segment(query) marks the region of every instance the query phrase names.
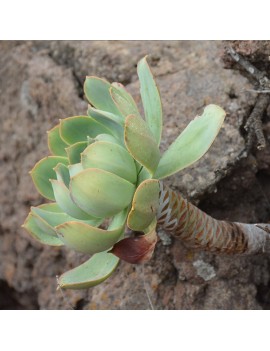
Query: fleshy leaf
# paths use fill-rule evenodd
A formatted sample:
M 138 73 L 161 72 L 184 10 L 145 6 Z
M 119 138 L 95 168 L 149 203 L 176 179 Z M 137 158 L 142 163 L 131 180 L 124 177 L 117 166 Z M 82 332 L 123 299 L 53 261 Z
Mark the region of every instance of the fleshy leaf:
M 72 177 L 70 183 L 70 190 L 72 198 L 77 205 L 85 212 L 97 217 L 110 217 L 121 211 L 128 206 L 131 202 L 135 188 L 133 184 L 114 174 L 100 169 L 89 168 Z
M 57 203 L 64 212 L 68 214 L 74 218 L 82 220 L 93 220 L 93 225 L 95 225 L 95 223 L 99 223 L 99 219 L 93 217 L 85 212 L 75 204 L 71 197 L 69 190 L 62 181 L 52 180 L 51 181 L 55 197 Z
M 146 168 L 147 168 L 152 175 L 154 173 L 158 165 L 160 158 L 160 153 L 157 145 L 146 123 L 143 119 L 133 115 L 129 115 L 126 119 L 125 124 L 125 143 L 128 150 L 136 161 L 137 161 Z
M 95 120 L 88 116 L 74 116 L 60 120 L 60 134 L 62 139 L 67 143 L 71 145 L 83 141 L 87 141 L 88 136 L 92 138 L 99 134 L 106 133 L 111 133 L 109 129 Z
M 104 220 L 105 219 L 99 218 L 92 218 L 92 220 L 88 214 L 88 219 L 83 219 L 81 220 L 73 217 L 63 212 L 61 208 L 59 207 L 57 203 L 52 203 L 54 204 L 44 204 L 37 207 L 31 207 L 31 211 L 35 217 L 35 220 L 38 216 L 41 220 L 46 222 L 46 227 L 47 225 L 54 231 L 50 234 L 57 236 L 57 234 L 55 230 L 55 227 L 61 224 L 72 221 L 79 221 L 85 223 L 89 225 L 96 226 L 100 225 Z M 39 221 L 38 225 L 44 226 L 42 225 L 44 224 Z
M 106 111 L 119 116 L 122 117 L 122 115 L 115 104 L 110 94 L 110 90 L 111 84 L 108 82 L 106 80 L 91 76 L 87 76 L 84 85 L 84 91 L 87 98 L 90 103 L 97 109 L 104 111 Z
M 98 168 L 115 174 L 127 180 L 132 183 L 135 183 L 137 179 L 136 167 L 133 159 L 130 155 L 125 148 L 114 143 L 102 141 L 100 141 L 92 144 L 87 147 L 82 154 L 81 158 L 81 162 L 84 169 L 89 168 Z
M 64 157 L 56 156 L 49 156 L 40 160 L 33 168 L 30 173 L 34 183 L 37 189 L 41 195 L 50 200 L 55 200 L 53 190 L 51 184 L 49 180 L 52 179 L 56 179 L 56 174 L 53 169 L 58 163 L 62 163 L 67 166 L 68 162 L 68 159 Z
M 65 149 L 68 145 L 69 144 L 65 143 L 63 139 L 61 138 L 59 130 L 60 126 L 59 124 L 53 128 L 49 131 L 48 132 L 48 147 L 49 149 L 53 155 L 62 156 L 67 156 L 66 153 Z
M 56 176 L 58 181 L 63 182 L 66 187 L 69 187 L 70 177 L 69 168 L 66 166 L 60 163 L 55 167 L 54 166 L 54 170 L 56 174 Z
M 123 145 L 120 141 L 113 136 L 108 134 L 101 134 L 97 136 L 94 141 L 104 141 L 116 144 L 124 146 Z
M 161 179 L 171 175 L 189 166 L 201 158 L 207 151 L 215 139 L 223 123 L 226 113 L 221 107 L 212 104 L 205 107 L 203 114 L 197 117 L 192 121 L 188 125 L 175 141 L 170 146 L 166 152 L 165 152 L 160 160 L 158 167 L 154 175 L 154 178 Z
M 124 117 L 126 117 L 131 114 L 136 116 L 141 117 L 136 104 L 133 98 L 127 91 L 123 86 L 118 83 L 113 83 L 110 89 L 110 93 L 116 105 L 121 112 Z
M 32 207 L 31 208 L 31 213 L 35 222 L 41 231 L 44 232 L 49 235 L 56 237 L 58 237 L 56 232 L 54 229 L 49 223 L 36 213 L 36 208 Z M 56 215 L 58 215 L 57 213 Z
M 162 119 L 162 106 L 159 92 L 152 73 L 148 65 L 146 57 L 139 61 L 137 69 L 140 83 L 140 91 L 144 109 L 146 121 L 156 141 L 157 145 L 159 145 L 161 137 L 163 120 Z
M 80 222 L 73 221 L 62 224 L 56 227 L 56 230 L 60 239 L 70 248 L 76 251 L 88 254 L 92 254 L 100 252 L 107 250 L 113 246 L 120 238 L 123 233 L 126 218 L 127 214 L 126 210 L 120 213 L 114 218 L 110 227 L 106 230 L 102 229 Z
M 36 221 L 34 218 L 33 213 L 30 212 L 24 223 L 22 227 L 26 229 L 31 236 L 36 240 L 43 244 L 49 245 L 52 246 L 59 246 L 63 245 L 63 243 L 59 238 L 49 234 L 43 230 L 38 226 Z
M 151 179 L 152 178 L 150 173 L 149 173 L 145 167 L 142 167 L 142 168 L 138 174 L 138 180 L 137 184 L 139 184 L 143 182 L 143 181 L 147 179 Z
M 70 177 L 72 177 L 84 170 L 84 169 L 81 163 L 76 163 L 78 164 L 69 165 L 68 167 L 70 175 Z
M 66 152 L 68 156 L 70 164 L 73 164 L 80 163 L 81 159 L 81 154 L 85 149 L 88 145 L 88 142 L 86 141 L 82 141 L 74 144 L 67 148 L 66 147 Z
M 81 265 L 67 272 L 60 276 L 59 281 L 59 286 L 64 289 L 83 289 L 92 287 L 97 285 L 101 283 L 109 277 L 113 273 L 117 266 L 119 262 L 119 258 L 110 253 L 105 252 L 101 252 L 94 255 L 87 261 Z
M 76 221 L 76 218 L 70 216 L 65 213 L 61 212 L 56 212 L 50 209 L 51 205 L 50 207 L 39 206 L 37 207 L 31 207 L 31 213 L 35 222 L 42 232 L 52 236 L 58 237 L 55 227 L 63 224 L 67 222 L 69 223 L 72 221 Z M 85 225 L 100 225 L 103 221 L 103 219 L 96 219 L 94 220 L 84 220 Z
M 138 264 L 147 262 L 151 259 L 157 240 L 157 236 L 155 228 L 156 226 L 156 221 L 154 220 L 149 227 L 145 235 L 142 235 L 134 237 L 126 238 L 116 243 L 110 252 L 126 262 L 134 264 Z
M 112 132 L 110 133 L 119 139 L 123 141 L 123 126 L 124 124 L 122 118 L 120 120 L 120 116 L 114 115 L 108 112 L 95 109 L 90 106 L 88 106 L 88 108 L 87 112 L 88 116 L 94 119 L 99 123 L 103 125 Z
M 51 202 L 53 203 L 47 203 L 37 206 L 40 208 L 47 211 L 52 212 L 58 213 L 62 213 L 62 209 L 60 208 L 56 202 Z
M 136 190 L 133 199 L 132 204 L 132 208 L 129 214 L 127 223 L 130 229 L 137 231 L 142 231 L 149 226 L 155 217 L 158 209 L 159 201 L 159 184 L 157 180 L 152 179 L 148 179 L 141 183 Z
M 38 216 L 44 221 L 51 227 L 53 228 L 59 225 L 69 221 L 75 220 L 75 218 L 63 212 L 56 212 L 52 210 L 48 207 L 47 208 L 41 205 L 41 206 L 36 207 L 32 207 L 31 210 L 36 216 Z M 57 234 L 54 229 L 54 233 L 57 237 Z

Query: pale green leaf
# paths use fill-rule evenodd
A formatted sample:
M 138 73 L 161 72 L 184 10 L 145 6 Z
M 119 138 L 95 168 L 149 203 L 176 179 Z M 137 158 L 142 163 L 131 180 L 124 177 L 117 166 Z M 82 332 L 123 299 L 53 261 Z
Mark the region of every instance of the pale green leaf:
M 31 207 L 31 211 L 36 222 L 40 229 L 49 234 L 57 237 L 57 234 L 54 227 L 63 223 L 74 220 L 74 218 L 66 214 L 67 213 L 50 211 L 48 210 L 38 206 L 39 207 Z
M 81 265 L 67 272 L 60 276 L 59 281 L 59 286 L 64 289 L 83 289 L 92 287 L 97 285 L 101 283 L 109 277 L 113 273 L 117 266 L 119 262 L 119 258 L 110 253 L 104 252 L 93 255 L 88 261 L 87 261 Z
M 137 184 L 139 184 L 143 182 L 143 181 L 147 179 L 151 179 L 152 177 L 150 173 L 149 173 L 145 167 L 142 167 L 138 174 L 138 179 Z
M 60 120 L 60 135 L 63 140 L 67 143 L 71 145 L 75 143 L 88 140 L 88 137 L 95 138 L 99 134 L 107 133 L 111 134 L 110 130 L 105 126 L 99 123 L 95 120 L 88 116 L 75 116 Z
M 155 217 L 158 209 L 159 203 L 159 181 L 152 179 L 148 179 L 141 183 L 136 190 L 133 198 L 131 210 L 129 214 L 127 223 L 130 229 L 137 231 L 143 231 L 151 224 Z
M 95 218 L 87 213 L 85 212 L 75 204 L 71 197 L 69 190 L 65 185 L 63 182 L 55 180 L 51 180 L 51 182 L 53 189 L 55 198 L 57 203 L 62 210 L 66 213 L 74 218 L 82 220 L 93 220 L 93 224 L 98 223 L 99 219 Z
M 159 145 L 161 137 L 163 120 L 162 119 L 162 106 L 159 92 L 152 73 L 145 58 L 139 61 L 137 69 L 140 83 L 140 91 L 144 109 L 146 121 L 156 141 L 157 145 Z
M 53 203 L 47 203 L 37 206 L 40 208 L 47 211 L 52 212 L 58 213 L 62 213 L 62 209 L 60 208 L 56 202 L 51 202 Z
M 84 169 L 81 163 L 75 163 L 77 164 L 69 165 L 68 167 L 70 175 L 70 177 L 72 177 L 84 170 Z
M 84 85 L 84 91 L 87 98 L 90 103 L 97 109 L 104 111 L 106 111 L 119 116 L 123 118 L 121 113 L 115 104 L 110 94 L 110 90 L 111 84 L 105 80 L 97 77 L 87 76 Z
M 64 157 L 56 156 L 49 156 L 40 160 L 33 168 L 30 173 L 34 183 L 37 189 L 41 195 L 50 200 L 55 200 L 53 190 L 49 179 L 56 179 L 56 174 L 53 168 L 59 163 L 66 165 L 68 164 L 68 159 Z
M 31 236 L 36 240 L 43 244 L 53 246 L 59 246 L 63 245 L 63 243 L 58 237 L 54 236 L 43 230 L 38 226 L 37 222 L 34 218 L 34 214 L 30 212 L 24 223 L 22 227 L 26 229 Z
M 69 159 L 70 164 L 75 164 L 80 163 L 81 159 L 81 154 L 85 149 L 88 145 L 88 142 L 86 141 L 82 141 L 74 144 L 67 148 L 66 149 L 67 154 Z
M 105 126 L 111 133 L 113 135 L 120 140 L 123 140 L 123 127 L 124 123 L 123 119 L 118 116 L 105 111 L 98 110 L 93 108 L 89 105 L 88 108 L 87 112 L 88 116 L 94 119 L 99 123 Z
M 127 91 L 123 86 L 118 83 L 113 83 L 110 89 L 110 93 L 116 105 L 121 112 L 124 117 L 126 117 L 131 114 L 136 116 L 141 117 L 136 104 L 133 98 Z
M 157 179 L 161 179 L 171 175 L 187 167 L 197 161 L 205 154 L 212 144 L 216 137 L 223 123 L 226 113 L 222 108 L 216 105 L 208 105 L 204 110 L 203 114 L 197 117 L 192 121 L 188 125 L 184 130 L 163 155 L 160 161 L 157 169 L 153 177 Z
M 65 148 L 69 145 L 61 138 L 59 130 L 60 126 L 59 124 L 53 128 L 49 131 L 48 132 L 48 147 L 49 149 L 53 155 L 62 156 L 67 156 L 66 153 Z
M 70 183 L 70 190 L 72 198 L 74 201 L 82 210 L 91 215 L 104 218 L 113 216 L 128 206 L 131 202 L 135 188 L 133 184 L 114 174 L 100 169 L 93 168 L 89 168 L 72 177 Z
M 157 167 L 158 163 L 160 159 L 160 153 L 157 145 L 146 123 L 143 119 L 133 115 L 129 115 L 126 119 L 125 124 L 125 143 L 128 150 L 135 160 L 137 161 L 146 168 L 152 174 L 154 173 Z
M 126 219 L 127 211 L 125 210 L 118 214 L 114 220 L 108 230 L 101 229 L 87 224 L 82 222 L 73 221 L 62 224 L 56 227 L 56 230 L 60 239 L 70 248 L 74 249 L 76 251 L 88 254 L 92 254 L 104 251 L 110 249 L 120 238 L 123 233 L 124 228 Z M 117 222 L 116 226 L 113 222 L 115 221 Z
M 54 166 L 54 170 L 56 174 L 57 180 L 64 183 L 66 187 L 69 187 L 70 177 L 69 168 L 66 166 L 60 163 L 55 167 Z
M 120 145 L 125 147 L 123 141 L 121 143 L 120 140 L 115 138 L 114 136 L 107 134 L 101 134 L 97 136 L 94 140 L 94 142 L 97 141 L 104 141 Z
M 130 155 L 125 148 L 114 143 L 104 141 L 100 141 L 92 144 L 87 147 L 84 151 L 81 156 L 81 162 L 84 169 L 89 168 L 98 168 L 115 174 L 131 182 L 131 183 L 135 183 L 137 179 L 136 167 L 133 159 Z

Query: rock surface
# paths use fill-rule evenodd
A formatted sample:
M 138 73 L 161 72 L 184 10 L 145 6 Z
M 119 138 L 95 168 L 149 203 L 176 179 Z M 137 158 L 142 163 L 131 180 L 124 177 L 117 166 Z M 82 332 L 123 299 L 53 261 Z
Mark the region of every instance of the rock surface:
M 136 72 L 136 62 L 147 53 L 161 92 L 164 111 L 164 127 L 162 148 L 163 152 L 194 117 L 209 103 L 220 104 L 227 112 L 226 121 L 218 137 L 207 154 L 193 166 L 166 180 L 167 184 L 177 189 L 207 212 L 217 218 L 251 222 L 268 222 L 270 213 L 269 197 L 270 193 L 269 179 L 270 152 L 269 147 L 245 158 L 245 143 L 239 129 L 254 103 L 254 95 L 247 91 L 251 87 L 246 78 L 231 70 L 225 70 L 220 58 L 223 47 L 222 42 L 133 41 L 63 42 L 1 42 L 0 71 L 0 122 L 1 126 L 0 143 L 0 197 L 1 201 L 0 222 L 0 308 L 31 309 L 151 309 L 151 302 L 156 309 L 260 309 L 269 307 L 269 260 L 266 256 L 251 257 L 229 257 L 191 251 L 175 240 L 160 240 L 152 260 L 144 266 L 135 266 L 121 263 L 112 277 L 100 286 L 84 291 L 56 291 L 56 276 L 82 262 L 85 257 L 63 248 L 44 247 L 33 240 L 20 227 L 26 217 L 31 205 L 38 205 L 43 201 L 33 186 L 28 172 L 39 159 L 47 155 L 46 131 L 56 124 L 59 118 L 85 113 L 87 104 L 83 96 L 82 84 L 86 75 L 96 75 L 125 84 L 139 103 L 139 88 Z M 269 130 L 270 125 L 265 123 L 265 131 Z

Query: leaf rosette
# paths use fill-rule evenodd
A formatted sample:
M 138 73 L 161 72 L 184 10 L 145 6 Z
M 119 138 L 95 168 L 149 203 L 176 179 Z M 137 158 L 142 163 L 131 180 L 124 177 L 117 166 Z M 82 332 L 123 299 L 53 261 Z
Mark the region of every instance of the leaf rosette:
M 140 82 L 140 90 L 144 112 L 143 119 L 133 98 L 121 84 L 108 82 L 96 77 L 87 77 L 84 86 L 85 97 L 90 101 L 86 116 L 75 116 L 63 119 L 52 129 L 48 132 L 48 145 L 51 155 L 39 160 L 30 173 L 34 183 L 40 194 L 52 202 L 32 208 L 23 226 L 37 240 L 45 245 L 60 246 L 64 245 L 76 251 L 91 255 L 88 261 L 62 275 L 58 281 L 62 288 L 86 288 L 99 284 L 112 274 L 121 258 L 131 263 L 142 263 L 151 258 L 157 240 L 156 233 L 156 216 L 159 204 L 159 180 L 175 173 L 195 162 L 204 155 L 214 140 L 224 120 L 225 112 L 215 104 L 206 107 L 203 114 L 192 121 L 162 156 L 159 151 L 162 129 L 162 107 L 159 91 L 145 57 L 138 64 L 138 74 Z M 142 234 L 134 238 L 125 238 L 125 227 Z

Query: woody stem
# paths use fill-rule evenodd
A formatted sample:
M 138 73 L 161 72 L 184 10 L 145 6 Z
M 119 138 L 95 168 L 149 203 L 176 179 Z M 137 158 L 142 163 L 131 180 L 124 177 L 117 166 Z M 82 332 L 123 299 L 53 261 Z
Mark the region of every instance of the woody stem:
M 249 224 L 216 220 L 199 209 L 183 198 L 181 194 L 166 187 L 160 181 L 160 198 L 157 219 L 158 225 L 193 248 L 219 253 L 234 254 L 249 254 L 270 253 L 270 235 L 267 231 L 267 224 L 260 224 L 259 227 L 255 224 Z

